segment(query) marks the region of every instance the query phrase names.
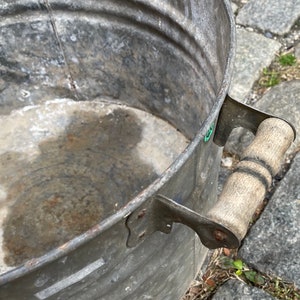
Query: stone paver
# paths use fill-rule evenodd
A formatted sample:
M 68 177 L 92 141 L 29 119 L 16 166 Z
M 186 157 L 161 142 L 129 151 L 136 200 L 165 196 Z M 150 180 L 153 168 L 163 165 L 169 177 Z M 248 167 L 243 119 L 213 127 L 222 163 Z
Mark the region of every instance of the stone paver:
M 240 299 L 247 300 L 271 300 L 276 299 L 262 290 L 255 287 L 249 286 L 237 280 L 232 279 L 227 282 L 217 290 L 216 294 L 212 297 L 212 300 L 242 300 Z
M 298 153 L 292 162 L 290 169 L 283 179 L 279 183 L 275 192 L 259 219 L 244 240 L 243 245 L 239 251 L 238 256 L 249 265 L 262 272 L 293 282 L 300 288 L 300 170 L 300 79 L 288 82 L 284 82 L 271 88 L 254 106 L 259 109 L 283 118 L 291 122 L 299 134 L 288 153 Z M 251 90 L 256 79 L 260 76 L 260 72 L 274 60 L 276 52 L 280 49 L 281 43 L 265 37 L 271 37 L 275 34 L 281 35 L 288 34 L 294 23 L 300 16 L 300 0 L 250 0 L 238 12 L 237 23 L 251 27 L 249 32 L 243 28 L 237 28 L 237 52 L 232 83 L 229 95 L 242 102 Z M 264 291 L 232 279 L 217 290 L 216 294 L 211 299 L 216 300 L 237 300 L 241 299 L 254 300 L 275 299 Z M 238 129 L 230 138 L 225 148 L 228 152 L 240 154 L 253 139 L 253 135 L 244 130 Z M 228 174 L 228 170 L 222 168 L 219 181 L 221 190 L 224 179 Z M 300 42 L 295 47 L 295 55 L 300 60 Z M 258 28 L 263 31 L 259 33 L 250 32 Z M 277 39 L 284 43 L 282 36 Z
M 298 133 L 299 133 L 296 137 L 296 139 L 293 145 L 289 150 L 290 153 L 300 146 L 300 80 L 293 80 L 295 81 L 284 82 L 276 86 L 275 86 L 256 103 L 255 107 L 259 109 L 274 115 L 282 118 L 290 122 L 295 128 Z
M 235 13 L 238 9 L 238 7 L 235 3 L 231 3 L 231 5 L 233 13 Z
M 276 191 L 260 218 L 251 229 L 249 236 L 245 239 L 242 247 L 239 252 L 240 257 L 245 261 L 249 263 L 262 272 L 272 274 L 293 282 L 300 288 L 300 202 L 300 186 L 299 182 L 300 174 L 300 152 L 295 158 L 291 168 L 282 181 Z
M 299 61 L 300 59 L 300 41 L 295 47 L 295 56 Z
M 282 35 L 288 32 L 296 21 L 300 16 L 300 0 L 250 0 L 240 11 L 237 17 L 237 23 L 242 25 L 249 26 L 260 29 L 264 31 L 269 31 L 278 35 Z
M 276 52 L 280 49 L 281 45 L 279 42 L 266 38 L 263 36 L 254 32 L 250 32 L 242 28 L 237 29 L 237 44 L 235 62 L 234 71 L 229 94 L 232 97 L 244 103 L 246 97 L 250 92 L 254 82 L 258 79 L 263 68 L 269 65 L 274 58 Z

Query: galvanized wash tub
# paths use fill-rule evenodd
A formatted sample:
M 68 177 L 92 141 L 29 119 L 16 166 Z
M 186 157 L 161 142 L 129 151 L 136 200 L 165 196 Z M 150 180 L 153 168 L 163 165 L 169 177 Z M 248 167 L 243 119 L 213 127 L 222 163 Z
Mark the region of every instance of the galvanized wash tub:
M 183 1 L 83 1 L 21 0 L 0 2 L 0 61 L 1 167 L 1 258 L 3 267 L 10 269 L 0 275 L 0 299 L 180 299 L 204 261 L 207 251 L 191 228 L 195 230 L 207 247 L 237 247 L 244 234 L 253 211 L 270 183 L 270 176 L 277 172 L 279 159 L 294 137 L 294 131 L 284 121 L 278 120 L 279 125 L 265 125 L 257 139 L 259 145 L 271 136 L 272 150 L 264 156 L 254 144 L 239 169 L 216 206 L 217 179 L 221 148 L 232 127 L 244 126 L 255 132 L 262 121 L 273 118 L 227 99 L 216 124 L 229 85 L 234 49 L 234 25 L 228 1 L 213 0 Z M 249 193 L 242 197 L 235 183 Z M 250 196 L 256 198 L 253 205 L 244 199 Z M 243 184 L 253 180 L 254 184 L 245 189 Z M 264 133 L 275 126 L 277 131 L 270 134 Z M 251 178 L 239 178 L 245 174 Z M 238 196 L 231 198 L 230 193 Z

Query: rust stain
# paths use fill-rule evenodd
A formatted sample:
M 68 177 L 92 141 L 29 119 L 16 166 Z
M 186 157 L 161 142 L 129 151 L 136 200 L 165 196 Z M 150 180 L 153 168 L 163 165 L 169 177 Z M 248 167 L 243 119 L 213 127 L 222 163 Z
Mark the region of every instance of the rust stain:
M 9 196 L 12 202 L 3 225 L 3 236 L 4 262 L 10 266 L 15 266 L 25 262 L 29 259 L 40 256 L 57 247 L 61 250 L 65 249 L 71 239 L 85 232 L 92 234 L 98 231 L 100 221 L 114 214 L 117 208 L 122 207 L 158 176 L 152 168 L 139 160 L 133 151 L 141 139 L 142 126 L 135 114 L 118 108 L 100 118 L 98 113 L 82 111 L 74 111 L 71 121 L 63 134 L 54 139 L 45 140 L 39 145 L 41 154 L 32 162 L 18 160 L 19 167 L 26 176 L 20 176 L 19 172 L 15 172 L 16 176 L 9 187 Z M 142 212 L 140 217 L 146 213 Z

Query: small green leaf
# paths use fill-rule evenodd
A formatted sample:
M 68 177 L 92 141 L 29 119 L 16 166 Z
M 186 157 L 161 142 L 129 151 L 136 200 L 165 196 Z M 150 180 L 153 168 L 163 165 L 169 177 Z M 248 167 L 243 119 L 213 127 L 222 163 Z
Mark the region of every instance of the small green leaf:
M 233 265 L 236 269 L 241 270 L 243 269 L 243 264 L 242 260 L 238 259 L 239 260 L 235 260 L 233 263 Z
M 235 271 L 235 274 L 239 276 L 241 276 L 243 274 L 242 270 L 239 269 Z
M 227 257 L 223 257 L 220 259 L 220 263 L 222 267 L 222 268 L 227 269 L 231 269 L 233 266 L 233 259 Z
M 266 282 L 265 281 L 264 278 L 255 271 L 251 270 L 249 271 L 245 271 L 244 274 L 247 279 L 251 282 L 255 284 L 262 285 Z
M 267 68 L 263 68 L 263 75 L 269 75 L 270 73 Z
M 280 83 L 280 77 L 278 72 L 276 72 L 269 70 L 266 68 L 264 68 L 263 71 L 263 77 L 260 81 L 260 85 L 266 87 L 271 87 Z
M 265 280 L 261 275 L 257 274 L 256 279 L 255 277 L 256 284 L 260 285 L 264 285 L 265 284 Z
M 244 274 L 247 279 L 252 282 L 255 283 L 255 278 L 257 274 L 255 271 L 245 271 Z
M 267 87 L 271 87 L 275 85 L 279 84 L 279 79 L 277 75 L 276 74 L 272 74 L 269 79 L 266 85 Z
M 279 63 L 283 66 L 291 66 L 295 65 L 297 60 L 296 61 L 296 57 L 292 54 L 284 54 L 286 55 L 281 55 L 279 58 Z

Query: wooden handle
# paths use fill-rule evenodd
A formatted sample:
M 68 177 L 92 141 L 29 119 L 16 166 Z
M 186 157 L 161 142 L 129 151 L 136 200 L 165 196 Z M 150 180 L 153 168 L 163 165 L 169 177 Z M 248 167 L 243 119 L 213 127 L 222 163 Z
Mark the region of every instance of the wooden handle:
M 208 218 L 220 224 L 228 229 L 241 241 L 247 233 L 249 224 L 258 205 L 263 201 L 264 197 L 272 182 L 272 176 L 276 175 L 280 169 L 282 160 L 285 153 L 293 141 L 294 137 L 294 131 L 288 123 L 280 119 L 274 118 L 268 118 L 262 122 L 258 128 L 255 139 L 252 143 L 245 151 L 242 158 L 233 174 L 229 176 L 217 203 L 208 213 Z

